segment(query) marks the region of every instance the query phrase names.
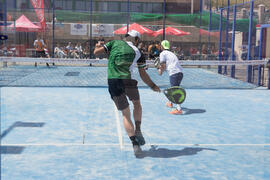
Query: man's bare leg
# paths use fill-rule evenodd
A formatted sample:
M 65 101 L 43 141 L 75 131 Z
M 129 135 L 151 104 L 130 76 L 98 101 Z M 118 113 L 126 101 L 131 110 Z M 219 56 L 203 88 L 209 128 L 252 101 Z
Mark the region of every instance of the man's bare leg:
M 142 113 L 142 109 L 141 105 L 140 100 L 136 100 L 132 101 L 133 103 L 134 108 L 133 111 L 133 115 L 135 123 L 135 131 L 141 131 L 141 125 Z
M 126 109 L 122 110 L 123 120 L 124 126 L 127 133 L 133 145 L 134 153 L 137 158 L 141 156 L 142 155 L 142 151 L 139 144 L 137 137 L 135 135 L 134 126 L 131 120 L 130 110 L 128 106 Z
M 122 109 L 123 121 L 124 127 L 129 137 L 130 137 L 135 135 L 134 126 L 131 120 L 130 110 L 128 106 L 127 109 L 126 107 L 123 111 Z
M 133 115 L 135 123 L 135 134 L 138 140 L 140 145 L 144 145 L 145 143 L 145 141 L 141 131 L 141 127 L 142 115 L 142 109 L 141 105 L 140 100 L 136 100 L 132 101 L 134 106 L 133 113 Z

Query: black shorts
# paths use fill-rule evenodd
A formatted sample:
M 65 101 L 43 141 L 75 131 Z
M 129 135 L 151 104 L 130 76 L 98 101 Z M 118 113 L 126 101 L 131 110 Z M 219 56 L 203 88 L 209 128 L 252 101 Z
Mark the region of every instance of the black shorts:
M 174 74 L 169 77 L 170 78 L 170 82 L 171 86 L 180 86 L 181 82 L 183 78 L 183 73 L 181 72 Z
M 42 51 L 36 51 L 36 57 L 46 57 L 46 54 L 44 50 Z
M 118 110 L 122 110 L 128 107 L 129 105 L 127 98 L 128 97 L 130 101 L 134 100 L 138 100 L 140 99 L 137 84 L 138 83 L 136 80 L 130 79 L 108 79 L 108 86 L 111 97 L 118 109 Z

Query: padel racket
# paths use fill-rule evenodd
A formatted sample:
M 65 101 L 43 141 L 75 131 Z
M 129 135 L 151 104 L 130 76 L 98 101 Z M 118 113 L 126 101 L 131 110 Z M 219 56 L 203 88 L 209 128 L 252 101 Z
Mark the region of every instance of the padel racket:
M 163 91 L 163 92 L 169 101 L 175 104 L 181 104 L 185 101 L 186 97 L 186 93 L 185 89 L 182 88 L 178 86 L 172 86 L 174 87 L 170 87 L 164 90 Z

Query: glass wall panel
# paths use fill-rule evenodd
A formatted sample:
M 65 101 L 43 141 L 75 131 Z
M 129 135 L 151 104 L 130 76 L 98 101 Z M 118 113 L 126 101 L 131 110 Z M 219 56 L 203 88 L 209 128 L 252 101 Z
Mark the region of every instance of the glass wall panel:
M 132 12 L 130 14 L 130 29 L 134 28 L 137 26 L 142 27 L 141 32 L 141 37 L 142 43 L 140 47 L 149 59 L 153 59 L 159 55 L 161 51 L 160 46 L 160 42 L 162 39 L 162 34 L 155 34 L 155 31 L 162 29 L 163 25 L 163 3 L 153 2 L 152 3 L 148 2 L 144 2 L 142 3 L 132 3 L 130 4 Z M 143 31 L 144 27 L 148 29 L 148 31 Z
M 50 56 L 54 55 L 53 50 L 57 44 L 64 49 L 70 41 L 74 47 L 78 42 L 89 49 L 88 55 L 84 56 L 89 58 L 94 46 L 97 41 L 102 39 L 106 42 L 113 39 L 122 39 L 125 33 L 121 34 L 113 33 L 119 28 L 136 23 L 145 27 L 153 31 L 162 30 L 163 28 L 175 28 L 183 32 L 179 35 L 171 35 L 167 30 L 164 37 L 162 33 L 142 34 L 142 40 L 146 46 L 145 51 L 149 54 L 148 48 L 151 43 L 165 39 L 169 40 L 173 51 L 182 59 L 216 59 L 218 54 L 219 44 L 219 36 L 221 35 L 221 41 L 222 59 L 225 55 L 225 50 L 231 48 L 233 15 L 233 10 L 232 5 L 238 3 L 237 8 L 235 34 L 235 49 L 237 59 L 244 59 L 248 43 L 249 15 L 250 3 L 246 0 L 230 0 L 231 7 L 229 11 L 228 32 L 226 28 L 227 12 L 226 7 L 223 12 L 221 32 L 219 35 L 220 12 L 219 8 L 227 6 L 227 0 L 204 0 L 200 10 L 200 0 L 167 0 L 164 9 L 164 1 L 148 1 L 124 0 L 120 1 L 106 0 L 54 0 L 55 14 L 55 23 L 53 28 L 53 11 L 52 7 L 53 0 L 44 0 L 44 15 L 46 24 L 46 28 L 41 30 L 15 29 L 15 22 L 23 15 L 29 19 L 34 25 L 41 26 L 35 10 L 30 0 L 7 0 L 1 2 L 0 10 L 1 26 L 1 32 L 6 33 L 9 37 L 8 41 L 1 42 L 1 48 L 12 49 L 15 53 L 8 53 L 17 56 L 33 56 L 34 47 L 33 44 L 37 36 L 41 36 L 46 43 Z M 261 20 L 263 25 L 269 23 L 270 19 L 269 11 L 270 7 L 263 1 L 257 0 L 261 3 L 255 3 L 254 8 L 251 45 L 251 58 L 258 58 L 257 48 L 260 29 L 258 25 Z M 264 16 L 259 16 L 259 4 L 265 5 Z M 4 12 L 4 3 L 6 1 L 7 13 Z M 7 27 L 3 25 L 5 16 L 7 21 Z M 227 53 L 229 60 L 231 55 L 229 50 Z
M 102 43 L 106 43 L 111 40 L 115 39 L 119 39 L 123 38 L 123 34 L 114 34 L 114 31 L 128 24 L 128 17 L 129 17 L 127 12 L 128 10 L 128 1 L 117 1 L 98 0 L 94 1 L 93 2 L 94 6 L 93 7 L 92 20 L 92 24 L 88 25 L 91 31 L 89 31 L 89 36 L 91 40 L 91 53 L 93 58 L 105 58 L 108 56 L 105 54 L 94 56 L 93 53 L 92 54 L 95 45 L 98 41 L 102 41 Z
M 207 47 L 208 40 L 207 31 L 208 33 L 209 18 L 210 12 L 205 8 L 200 14 L 200 0 L 188 1 L 177 0 L 172 2 L 167 2 L 166 7 L 166 28 L 170 28 L 165 32 L 165 38 L 171 42 L 171 50 L 175 52 L 178 55 L 179 59 L 186 59 L 184 60 L 193 59 L 202 59 L 202 51 L 201 53 L 203 47 Z M 173 34 L 170 29 L 174 28 L 180 32 L 177 34 Z M 205 34 L 207 35 L 202 35 L 202 29 Z

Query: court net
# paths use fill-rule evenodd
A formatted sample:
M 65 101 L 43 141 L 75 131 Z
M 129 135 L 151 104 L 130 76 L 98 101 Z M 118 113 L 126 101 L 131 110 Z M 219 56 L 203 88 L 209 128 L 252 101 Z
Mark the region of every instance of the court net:
M 0 87 L 84 87 L 107 87 L 107 59 L 70 59 L 48 58 L 0 57 Z M 184 78 L 181 84 L 184 88 L 212 89 L 249 89 L 256 88 L 259 86 L 267 86 L 268 69 L 266 60 L 234 61 L 194 60 L 184 60 L 179 62 L 183 67 Z M 167 73 L 165 73 L 161 76 L 158 75 L 157 70 L 154 66 L 154 61 L 148 59 L 147 64 L 147 72 L 153 81 L 160 87 L 169 87 L 169 77 Z M 140 79 L 138 71 L 134 71 L 134 77 L 138 82 L 138 86 L 142 88 L 148 86 Z

